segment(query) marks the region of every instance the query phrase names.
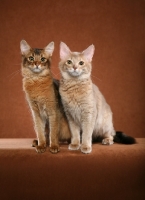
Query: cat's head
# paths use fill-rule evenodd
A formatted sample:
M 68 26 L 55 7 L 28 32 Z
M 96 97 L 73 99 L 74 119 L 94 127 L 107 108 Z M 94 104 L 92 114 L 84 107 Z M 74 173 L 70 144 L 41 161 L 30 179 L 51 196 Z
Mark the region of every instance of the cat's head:
M 24 40 L 23 39 L 20 43 L 20 47 L 22 56 L 22 74 L 25 76 L 36 75 L 40 75 L 44 76 L 49 73 L 50 69 L 51 58 L 54 48 L 54 42 L 49 43 L 44 49 L 31 48 L 29 44 Z
M 92 66 L 91 63 L 95 48 L 94 45 L 89 46 L 87 49 L 82 52 L 71 52 L 71 51 L 67 45 L 65 43 L 61 42 L 60 45 L 60 56 L 61 60 L 59 64 L 59 67 L 63 78 L 68 79 L 80 79 L 89 78 L 91 73 Z

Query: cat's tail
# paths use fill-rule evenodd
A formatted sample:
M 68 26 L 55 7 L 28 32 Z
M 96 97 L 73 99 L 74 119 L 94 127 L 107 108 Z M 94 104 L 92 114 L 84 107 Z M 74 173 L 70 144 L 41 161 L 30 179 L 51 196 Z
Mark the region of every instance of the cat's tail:
M 127 135 L 124 133 L 120 131 L 116 131 L 116 135 L 114 137 L 114 142 L 125 144 L 135 144 L 136 142 L 135 138 L 132 137 Z

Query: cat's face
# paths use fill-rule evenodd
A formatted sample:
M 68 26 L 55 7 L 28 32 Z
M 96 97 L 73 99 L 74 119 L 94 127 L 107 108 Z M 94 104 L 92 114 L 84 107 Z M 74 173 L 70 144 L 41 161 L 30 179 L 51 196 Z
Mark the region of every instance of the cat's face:
M 48 71 L 50 66 L 51 57 L 54 49 L 54 43 L 52 42 L 47 45 L 44 49 L 41 49 L 31 48 L 25 40 L 22 40 L 20 44 L 20 47 L 22 55 L 23 60 L 22 65 L 22 71 L 26 76 L 26 74 L 28 75 L 33 73 L 36 74 L 44 74 L 44 71 Z
M 94 45 L 89 46 L 85 51 L 78 53 L 80 52 L 71 52 L 70 50 L 65 43 L 61 42 L 60 47 L 60 53 L 61 63 L 60 61 L 59 66 L 62 76 L 66 79 L 77 78 L 81 79 L 82 78 L 87 78 L 90 76 L 92 67 L 91 64 L 92 59 L 94 52 Z

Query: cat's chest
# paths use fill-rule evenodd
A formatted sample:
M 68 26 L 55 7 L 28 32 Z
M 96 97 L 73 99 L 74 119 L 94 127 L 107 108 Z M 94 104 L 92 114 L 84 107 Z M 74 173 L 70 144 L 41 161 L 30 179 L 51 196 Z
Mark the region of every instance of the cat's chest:
M 65 110 L 68 110 L 71 115 L 74 115 L 75 118 L 79 118 L 77 117 L 84 113 L 87 112 L 88 109 L 90 109 L 90 107 L 93 107 L 93 98 L 92 85 L 90 84 L 86 85 L 88 84 L 77 84 L 75 85 L 70 86 L 68 85 L 62 85 L 60 88 L 60 92 L 62 99 L 62 100 Z
M 33 80 L 28 80 L 23 82 L 23 88 L 25 92 L 27 97 L 32 100 L 40 101 L 44 102 L 45 100 L 49 100 L 49 98 L 51 102 L 53 97 L 54 99 L 54 93 L 52 85 L 49 80 L 45 79 L 47 80 L 40 81 L 36 80 L 37 81 Z

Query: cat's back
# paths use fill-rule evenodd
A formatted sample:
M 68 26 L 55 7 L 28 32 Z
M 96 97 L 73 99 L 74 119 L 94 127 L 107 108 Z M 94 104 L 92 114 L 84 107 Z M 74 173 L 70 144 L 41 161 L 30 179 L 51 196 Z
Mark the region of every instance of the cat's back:
M 104 96 L 99 89 L 94 83 L 93 86 L 94 100 L 95 102 L 98 114 L 101 113 L 102 116 L 102 113 L 110 113 L 111 115 L 111 109 L 109 105 L 106 101 L 105 97 Z
M 98 86 L 93 83 L 93 91 L 95 99 L 98 100 L 100 99 L 101 101 L 104 100 L 105 100 L 103 95 L 99 89 Z

